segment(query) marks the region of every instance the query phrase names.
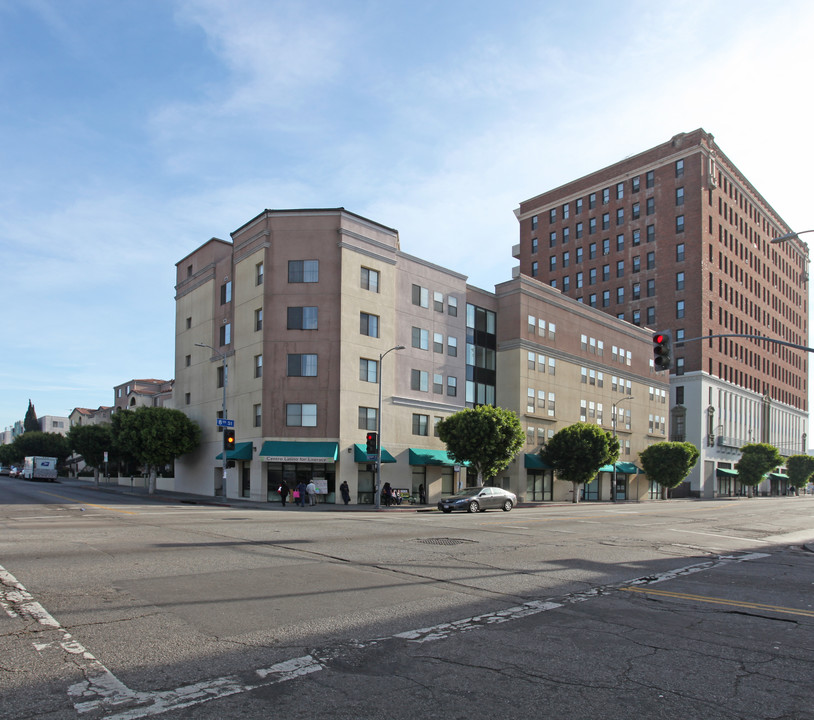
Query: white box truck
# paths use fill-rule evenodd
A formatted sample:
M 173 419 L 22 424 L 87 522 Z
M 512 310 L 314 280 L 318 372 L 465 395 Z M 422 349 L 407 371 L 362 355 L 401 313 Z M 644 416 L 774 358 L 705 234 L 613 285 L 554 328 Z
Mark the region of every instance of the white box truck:
M 55 481 L 57 478 L 57 459 L 53 457 L 35 456 L 29 456 L 25 458 L 23 473 L 23 479 L 34 479 Z

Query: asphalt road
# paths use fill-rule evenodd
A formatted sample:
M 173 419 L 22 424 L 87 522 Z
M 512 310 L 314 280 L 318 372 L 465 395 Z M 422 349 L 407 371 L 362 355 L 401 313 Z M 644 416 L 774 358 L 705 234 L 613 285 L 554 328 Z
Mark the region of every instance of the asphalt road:
M 101 492 L 76 483 L 46 484 L 0 478 L 0 692 L 0 718 L 494 718 L 814 718 L 814 599 L 814 556 L 803 544 L 814 540 L 814 497 L 556 506 L 467 514 L 256 507 L 245 502 L 219 507 Z

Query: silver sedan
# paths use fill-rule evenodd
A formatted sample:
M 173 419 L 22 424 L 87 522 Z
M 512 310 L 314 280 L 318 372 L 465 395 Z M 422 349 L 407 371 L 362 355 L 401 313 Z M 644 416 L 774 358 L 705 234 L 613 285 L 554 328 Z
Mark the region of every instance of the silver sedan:
M 438 504 L 438 509 L 446 513 L 456 510 L 466 510 L 471 513 L 499 508 L 506 512 L 510 511 L 518 501 L 516 495 L 500 488 L 488 486 L 468 488 L 455 495 L 442 499 Z

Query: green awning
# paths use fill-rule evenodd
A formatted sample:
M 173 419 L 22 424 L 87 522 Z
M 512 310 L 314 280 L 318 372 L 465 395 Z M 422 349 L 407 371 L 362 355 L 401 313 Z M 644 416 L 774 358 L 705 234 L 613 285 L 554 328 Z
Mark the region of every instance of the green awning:
M 644 472 L 633 463 L 627 462 L 617 462 L 615 464 L 617 473 L 626 474 L 644 474 Z M 598 472 L 603 472 L 614 473 L 614 464 L 610 464 L 601 466 Z
M 783 480 L 787 480 L 789 479 L 787 474 L 779 473 L 769 473 L 769 477 L 773 479 Z
M 468 466 L 469 462 L 459 463 L 452 458 L 447 451 L 416 448 L 409 448 L 409 464 L 412 466 L 428 465 L 439 466 L 453 466 L 457 464 Z
M 275 462 L 332 463 L 336 462 L 338 455 L 338 443 L 321 441 L 265 441 L 259 454 L 260 459 L 267 462 Z
M 722 468 L 716 468 L 716 477 L 738 477 L 738 473 L 735 469 Z
M 253 442 L 242 442 L 237 444 L 236 442 L 234 450 L 227 451 L 226 459 L 233 461 L 249 461 L 252 459 L 253 451 Z M 216 456 L 216 459 L 223 460 L 223 451 Z
M 354 461 L 357 463 L 363 463 L 372 462 L 368 458 L 365 445 L 358 443 L 354 445 Z M 382 448 L 382 463 L 394 463 L 398 461 L 384 448 Z
M 539 454 L 535 453 L 526 453 L 524 456 L 524 465 L 525 469 L 541 470 L 552 469 L 550 466 L 543 461 Z

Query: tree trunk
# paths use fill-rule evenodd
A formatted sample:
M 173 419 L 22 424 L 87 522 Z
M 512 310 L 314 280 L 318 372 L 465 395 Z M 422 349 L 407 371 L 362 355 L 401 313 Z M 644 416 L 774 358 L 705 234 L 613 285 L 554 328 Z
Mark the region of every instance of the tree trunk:
M 580 484 L 576 482 L 572 482 L 572 496 L 573 494 L 572 503 L 579 503 L 579 486 Z
M 666 486 L 662 486 L 661 489 L 661 499 L 663 500 L 667 500 L 668 498 L 668 489 Z
M 94 478 L 95 484 L 98 488 L 99 484 L 99 477 L 100 473 L 98 468 L 94 468 Z

